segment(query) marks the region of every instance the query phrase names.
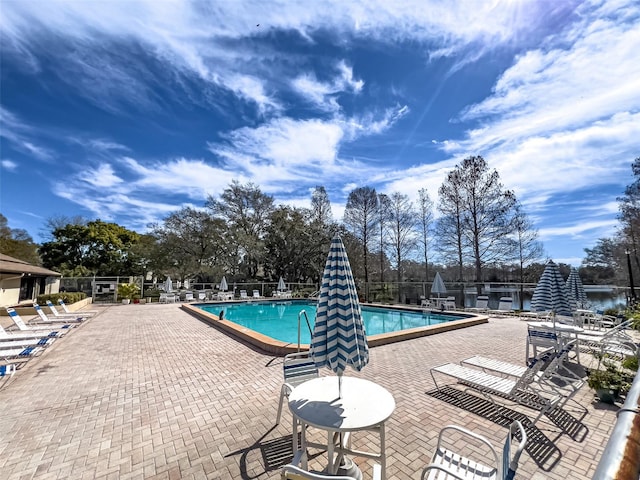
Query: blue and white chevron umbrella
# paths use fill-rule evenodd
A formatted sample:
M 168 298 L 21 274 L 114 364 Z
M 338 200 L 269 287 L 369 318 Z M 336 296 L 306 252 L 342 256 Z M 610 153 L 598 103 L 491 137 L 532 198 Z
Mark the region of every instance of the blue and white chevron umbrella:
M 553 261 L 549 261 L 544 270 L 534 291 L 531 303 L 531 311 L 551 311 L 558 315 L 562 315 L 571 316 L 574 309 L 575 311 L 575 303 L 571 300 L 558 266 Z
M 368 362 L 369 358 L 368 345 L 356 288 L 351 269 L 344 245 L 340 237 L 336 235 L 333 239 L 325 266 L 318 302 L 315 324 L 310 347 L 310 354 L 317 367 L 326 366 L 338 375 L 340 387 L 343 373 L 348 365 L 359 372 Z
M 575 267 L 573 267 L 567 280 L 566 285 L 567 290 L 569 295 L 576 304 L 578 308 L 583 308 L 587 306 L 588 302 L 585 290 L 577 270 Z

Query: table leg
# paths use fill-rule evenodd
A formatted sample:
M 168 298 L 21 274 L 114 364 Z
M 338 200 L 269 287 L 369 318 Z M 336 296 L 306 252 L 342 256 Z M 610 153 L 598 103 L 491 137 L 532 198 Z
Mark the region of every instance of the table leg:
M 385 425 L 383 422 L 380 426 L 380 444 L 381 454 L 380 458 L 381 470 L 381 480 L 386 480 L 386 450 L 385 439 L 386 441 L 385 434 Z
M 294 414 L 293 416 L 292 414 L 293 419 L 292 420 L 292 447 L 294 456 L 299 449 L 298 438 L 298 423 L 297 419 Z
M 300 420 L 301 430 L 301 447 L 302 451 L 301 462 L 301 466 L 304 470 L 308 470 L 307 459 L 307 454 L 306 431 L 306 424 Z M 297 431 L 296 434 L 297 437 Z
M 328 459 L 327 472 L 332 475 L 336 473 L 338 467 L 334 465 L 334 456 L 335 434 L 330 431 L 327 434 L 327 455 Z

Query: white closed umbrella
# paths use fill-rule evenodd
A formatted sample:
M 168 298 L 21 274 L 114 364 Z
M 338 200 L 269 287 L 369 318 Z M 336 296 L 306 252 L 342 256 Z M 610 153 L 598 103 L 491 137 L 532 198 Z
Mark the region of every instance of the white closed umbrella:
M 170 277 L 167 277 L 167 278 L 164 285 L 165 289 L 166 292 L 169 293 L 172 291 L 173 291 L 173 283 Z
M 441 293 L 446 295 L 447 291 L 447 289 L 439 273 L 440 272 L 436 272 L 433 283 L 431 288 L 431 292 L 432 294 L 436 293 L 439 299 Z
M 224 291 L 228 290 L 228 286 L 227 283 L 226 278 L 227 277 L 223 276 L 219 286 L 220 291 Z
M 277 290 L 282 292 L 286 290 L 286 285 L 284 281 L 282 275 L 279 279 L 278 285 L 277 286 Z

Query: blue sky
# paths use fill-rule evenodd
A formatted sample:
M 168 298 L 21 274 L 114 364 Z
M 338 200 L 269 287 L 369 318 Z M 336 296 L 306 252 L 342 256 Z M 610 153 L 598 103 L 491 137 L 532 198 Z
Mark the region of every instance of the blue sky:
M 631 181 L 631 163 L 640 153 L 640 5 L 634 0 L 589 1 L 565 0 L 472 0 L 464 2 L 413 0 L 368 0 L 308 2 L 223 0 L 219 2 L 162 0 L 120 1 L 4 0 L 0 5 L 0 185 L 0 209 L 12 228 L 24 228 L 39 242 L 47 218 L 63 215 L 113 221 L 139 232 L 183 206 L 202 207 L 209 194 L 216 196 L 234 180 L 255 183 L 281 203 L 308 207 L 313 186 L 325 185 L 335 217 L 340 220 L 349 191 L 358 186 L 373 186 L 380 192 L 402 192 L 417 200 L 418 189 L 426 187 L 434 200 L 446 173 L 468 155 L 481 155 L 499 172 L 505 187 L 514 190 L 539 230 L 549 257 L 576 265 L 598 238 L 612 235 L 617 224 L 617 198 Z

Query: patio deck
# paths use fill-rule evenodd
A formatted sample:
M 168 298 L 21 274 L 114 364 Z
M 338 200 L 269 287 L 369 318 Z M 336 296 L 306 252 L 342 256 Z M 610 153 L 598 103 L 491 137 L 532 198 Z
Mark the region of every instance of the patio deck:
M 284 411 L 282 423 L 274 427 L 281 381 L 281 359 L 245 346 L 173 305 L 113 305 L 21 368 L 11 383 L 0 389 L 0 471 L 3 479 L 107 478 L 190 479 L 278 479 L 280 467 L 291 458 L 290 413 Z M 524 360 L 526 323 L 513 318 L 491 318 L 489 323 L 370 349 L 370 363 L 359 373 L 349 370 L 347 374 L 376 381 L 393 393 L 397 407 L 387 426 L 388 479 L 417 479 L 435 448 L 437 431 L 448 423 L 462 425 L 488 437 L 496 446 L 502 442 L 509 419 L 502 417 L 486 418 L 492 411 L 481 397 L 464 394 L 458 386 L 437 393 L 428 370 L 431 366 L 480 354 L 520 363 Z M 530 480 L 591 478 L 615 422 L 618 407 L 595 403 L 593 392 L 585 385 L 575 398 L 587 409 L 581 414 L 576 404 L 570 401 L 564 411 L 542 419 L 529 431 L 530 443 L 522 457 L 517 477 Z M 510 405 L 503 411 L 510 419 L 523 414 L 532 419 L 532 410 Z M 362 434 L 354 436 L 354 448 L 374 439 Z M 370 479 L 370 463 L 356 458 L 366 477 Z

